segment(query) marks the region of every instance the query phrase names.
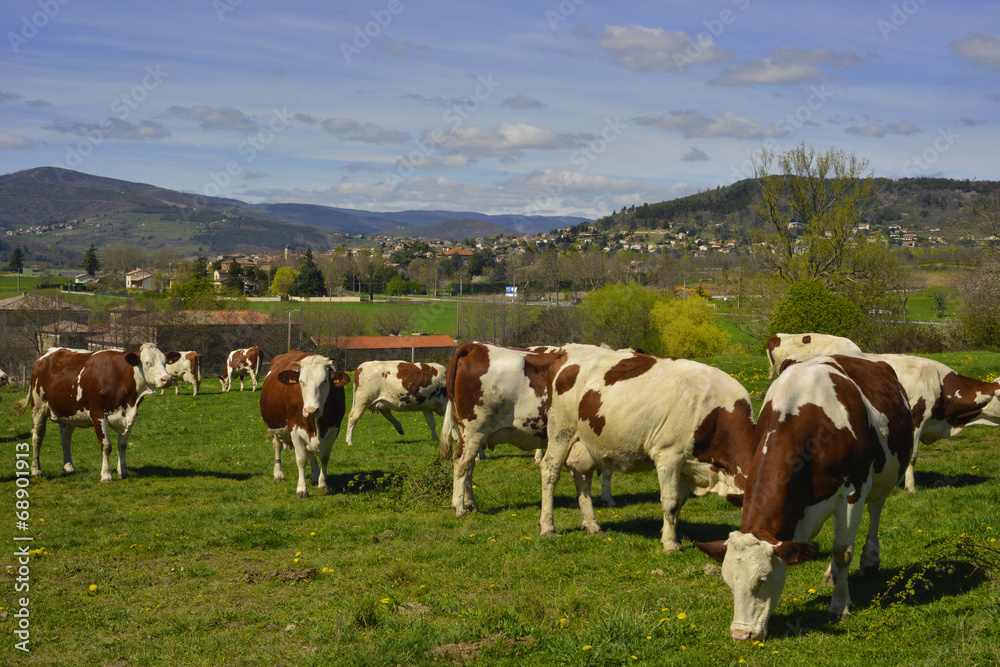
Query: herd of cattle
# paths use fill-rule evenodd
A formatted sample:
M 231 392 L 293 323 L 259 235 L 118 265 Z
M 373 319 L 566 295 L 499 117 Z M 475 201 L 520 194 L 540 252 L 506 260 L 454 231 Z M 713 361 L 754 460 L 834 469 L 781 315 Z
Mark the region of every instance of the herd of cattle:
M 611 505 L 610 472 L 657 471 L 663 515 L 663 551 L 678 551 L 677 516 L 688 496 L 715 493 L 742 509 L 741 526 L 725 539 L 696 546 L 722 564 L 722 576 L 735 597 L 732 637 L 762 639 L 784 584 L 786 567 L 804 562 L 814 554 L 813 540 L 829 517 L 834 516 L 832 558 L 823 583 L 835 587 L 828 612 L 835 618 L 849 617 L 848 571 L 864 509 L 870 514 L 870 528 L 859 560 L 862 575 L 879 568 L 878 528 L 882 508 L 891 490 L 902 481 L 909 492 L 915 491 L 913 469 L 919 445 L 954 435 L 970 424 L 1000 425 L 1000 382 L 985 382 L 958 374 L 939 362 L 914 356 L 865 354 L 851 340 L 818 334 L 776 334 L 766 345 L 772 374 L 777 374 L 756 417 L 747 389 L 725 372 L 698 362 L 584 345 L 520 349 L 470 342 L 457 347 L 448 365 L 394 361 L 362 363 L 356 371 L 345 439 L 352 445 L 355 424 L 366 411 L 378 411 L 402 434 L 402 428 L 391 411 L 423 411 L 441 457 L 454 459 L 452 507 L 459 518 L 476 508 L 472 478 L 477 459 L 500 442 L 535 452 L 542 472 L 541 535 L 554 535 L 553 494 L 563 466 L 572 472 L 585 531 L 600 533 L 591 498 L 592 475 L 602 473 L 602 499 Z M 74 472 L 69 446 L 75 427 L 94 426 L 103 455 L 101 481 L 110 481 L 111 430 L 118 434 L 118 475 L 126 478 L 125 451 L 141 398 L 178 380 L 191 384 L 196 396 L 201 380 L 200 355 L 194 352 L 163 352 L 147 343 L 136 352 L 48 349 L 34 363 L 28 395 L 14 406 L 20 412 L 32 407 L 32 475 L 40 475 L 39 449 L 49 419 L 59 424 L 66 472 Z M 328 493 L 326 468 L 346 410 L 344 387 L 353 380 L 322 355 L 294 350 L 274 357 L 260 388 L 260 412 L 274 447 L 274 479 L 282 482 L 281 451 L 293 448 L 298 469 L 297 498 L 308 496 L 305 466 L 310 461 L 314 486 Z M 249 376 L 256 391 L 261 354 L 257 347 L 231 352 L 220 382 L 228 392 L 235 377 Z M 436 434 L 434 413 L 444 418 Z

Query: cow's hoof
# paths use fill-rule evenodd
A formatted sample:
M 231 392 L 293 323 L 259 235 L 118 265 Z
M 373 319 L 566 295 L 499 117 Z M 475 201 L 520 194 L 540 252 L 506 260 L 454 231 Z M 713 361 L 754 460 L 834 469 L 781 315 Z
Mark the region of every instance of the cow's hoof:
M 825 573 L 822 579 L 821 584 L 827 587 L 831 587 L 835 586 L 835 579 L 832 574 L 831 570 L 828 569 Z
M 320 486 L 322 487 L 318 487 L 318 491 L 323 494 L 326 495 L 330 495 L 334 493 L 333 489 L 327 486 Z
M 66 474 L 72 474 L 76 472 L 75 467 L 71 464 L 65 464 L 63 469 Z M 40 470 L 36 473 L 33 470 L 33 474 L 42 474 Z
M 276 475 L 274 478 L 274 482 L 283 482 L 286 480 L 285 479 L 284 475 Z
M 834 611 L 828 611 L 827 615 L 828 619 L 833 622 L 842 622 L 846 621 L 850 619 L 851 615 L 849 610 L 846 609 L 842 612 L 838 613 Z
M 123 479 L 122 480 L 126 479 L 130 477 L 130 473 L 127 472 L 123 473 L 119 473 L 119 479 Z
M 616 502 L 612 499 L 610 500 L 604 501 L 604 506 L 607 507 L 616 507 L 618 506 Z
M 673 553 L 681 551 L 680 544 L 676 543 L 663 544 L 663 553 Z
M 584 524 L 581 526 L 583 530 L 587 531 L 589 535 L 600 536 L 605 536 L 605 532 L 597 526 L 588 526 Z
M 34 476 L 40 476 L 42 475 L 42 471 L 40 469 L 36 468 L 32 468 L 31 471 L 31 475 Z
M 859 566 L 859 575 L 864 578 L 869 578 L 877 574 L 880 566 L 880 562 L 875 562 L 873 563 L 861 563 Z
M 540 536 L 545 537 L 560 537 L 559 533 L 558 533 L 553 529 L 542 529 L 540 532 Z
M 102 477 L 100 480 L 101 483 L 111 483 L 114 479 L 109 476 L 107 477 Z
M 301 499 L 307 498 L 308 496 L 308 492 L 306 491 L 297 491 L 296 494 L 296 498 Z

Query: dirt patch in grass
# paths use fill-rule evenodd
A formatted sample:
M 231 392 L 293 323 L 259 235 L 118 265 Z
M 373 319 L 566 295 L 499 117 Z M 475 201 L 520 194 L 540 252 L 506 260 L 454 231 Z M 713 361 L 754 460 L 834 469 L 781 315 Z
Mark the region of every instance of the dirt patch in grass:
M 535 641 L 530 637 L 508 638 L 501 632 L 487 637 L 480 641 L 470 642 L 462 642 L 443 645 L 432 649 L 429 653 L 431 657 L 449 659 L 456 663 L 466 662 L 475 658 L 483 649 L 495 646 L 504 646 L 507 651 L 518 646 L 535 646 Z

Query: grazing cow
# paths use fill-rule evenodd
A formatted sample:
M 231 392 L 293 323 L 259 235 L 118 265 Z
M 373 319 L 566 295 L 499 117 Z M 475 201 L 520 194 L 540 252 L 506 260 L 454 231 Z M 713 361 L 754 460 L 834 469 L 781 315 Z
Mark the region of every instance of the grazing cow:
M 585 346 L 567 345 L 565 356 L 550 368 L 549 381 L 551 404 L 549 412 L 548 448 L 542 462 L 542 486 L 541 535 L 555 534 L 553 519 L 553 492 L 568 447 L 577 439 L 599 467 L 618 472 L 657 471 L 663 511 L 662 545 L 665 552 L 680 550 L 676 535 L 677 514 L 689 494 L 701 495 L 714 492 L 738 505 L 754 448 L 754 413 L 749 395 L 739 382 L 719 369 L 689 360 L 662 358 L 632 351 L 615 351 Z M 589 489 L 584 488 L 580 500 L 584 529 L 591 533 L 600 533 L 589 499 Z
M 366 410 L 378 411 L 392 424 L 400 435 L 404 434 L 402 426 L 390 411 L 408 412 L 419 411 L 423 412 L 433 440 L 439 440 L 435 428 L 434 414 L 443 416 L 447 399 L 445 385 L 446 368 L 440 364 L 426 363 L 417 364 L 403 361 L 373 361 L 362 363 L 355 372 L 352 410 L 349 415 L 346 433 L 346 443 L 353 446 L 353 429 Z
M 168 374 L 174 379 L 175 395 L 179 394 L 179 385 L 182 380 L 193 387 L 193 395 L 197 397 L 200 386 L 201 378 L 201 355 L 195 351 L 170 351 L 165 354 Z
M 915 492 L 914 466 L 920 443 L 929 444 L 941 439 L 957 435 L 966 425 L 1000 425 L 1000 381 L 986 382 L 958 374 L 946 365 L 930 359 L 900 354 L 866 355 L 866 357 L 887 362 L 892 367 L 907 394 L 915 428 L 913 450 L 904 477 L 904 487 L 909 492 Z
M 448 365 L 446 386 L 448 402 L 441 428 L 439 455 L 442 460 L 452 457 L 452 427 L 457 435 L 457 446 L 454 451 L 453 507 L 458 518 L 476 509 L 472 484 L 472 477 L 477 457 L 485 447 L 493 448 L 496 444 L 509 443 L 525 451 L 536 450 L 546 443 L 549 395 L 546 377 L 549 366 L 562 355 L 559 348 L 516 349 L 483 343 L 466 343 L 456 349 Z M 565 462 L 578 485 L 588 480 L 596 468 L 583 448 L 573 447 Z M 603 474 L 602 498 L 608 505 L 614 505 L 610 492 L 610 474 Z
M 0 370 L 0 387 L 7 385 L 9 382 L 9 378 L 7 374 L 2 370 Z M 0 401 L 2 401 L 2 396 L 0 396 Z
M 145 396 L 170 385 L 172 380 L 166 368 L 165 356 L 153 343 L 141 345 L 139 353 L 109 350 L 93 352 L 63 348 L 48 348 L 33 364 L 28 396 L 16 403 L 14 407 L 22 415 L 27 405 L 32 407 L 32 475 L 40 475 L 40 447 L 45 434 L 47 418 L 59 424 L 66 473 L 75 473 L 70 450 L 72 434 L 76 427 L 94 427 L 102 455 L 101 482 L 112 482 L 109 463 L 112 446 L 110 431 L 118 433 L 118 473 L 120 480 L 128 476 L 125 456 L 129 436 L 134 425 L 139 405 Z
M 262 385 L 260 407 L 262 417 L 274 446 L 274 481 L 284 481 L 280 458 L 284 443 L 294 448 L 299 474 L 295 497 L 303 498 L 308 496 L 305 472 L 307 456 L 311 464 L 313 482 L 321 492 L 329 493 L 326 471 L 332 445 L 336 438 L 345 412 L 345 396 L 344 387 L 350 380 L 349 374 L 337 370 L 328 358 L 308 352 L 293 350 L 273 358 Z
M 823 354 L 861 353 L 860 347 L 848 338 L 824 334 L 811 333 L 801 334 L 786 334 L 778 333 L 773 335 L 767 340 L 766 353 L 769 362 L 768 379 L 773 378 L 780 368 L 783 361 L 793 356 Z
M 223 391 L 229 392 L 235 377 L 240 377 L 240 392 L 244 387 L 244 377 L 249 376 L 252 383 L 252 391 L 256 391 L 258 386 L 258 377 L 261 360 L 261 350 L 255 346 L 249 348 L 232 350 L 228 356 L 226 364 L 220 377 Z
M 871 524 L 859 563 L 863 576 L 879 569 L 878 525 L 884 502 L 903 474 L 913 443 L 913 423 L 905 392 L 890 365 L 858 356 L 835 355 L 814 357 L 786 366 L 766 394 L 757 427 L 758 446 L 752 462 L 744 502 L 740 529 L 729 534 L 728 540 L 697 544 L 701 550 L 722 563 L 722 576 L 734 595 L 734 617 L 729 631 L 736 640 L 765 638 L 768 619 L 780 596 L 786 577 L 786 566 L 800 564 L 815 553 L 811 542 L 831 515 L 835 516 L 831 563 L 823 582 L 835 586 L 828 613 L 837 620 L 849 618 L 848 570 L 866 503 Z

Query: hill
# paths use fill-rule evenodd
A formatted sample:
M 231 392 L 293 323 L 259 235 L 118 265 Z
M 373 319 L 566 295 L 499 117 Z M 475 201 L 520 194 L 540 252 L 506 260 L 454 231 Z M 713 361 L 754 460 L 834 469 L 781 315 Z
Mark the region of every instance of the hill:
M 413 237 L 428 240 L 436 239 L 461 241 L 466 239 L 487 238 L 498 236 L 516 236 L 520 234 L 517 230 L 490 222 L 471 218 L 455 218 L 431 224 L 405 227 L 397 227 L 383 233 L 390 235 Z

